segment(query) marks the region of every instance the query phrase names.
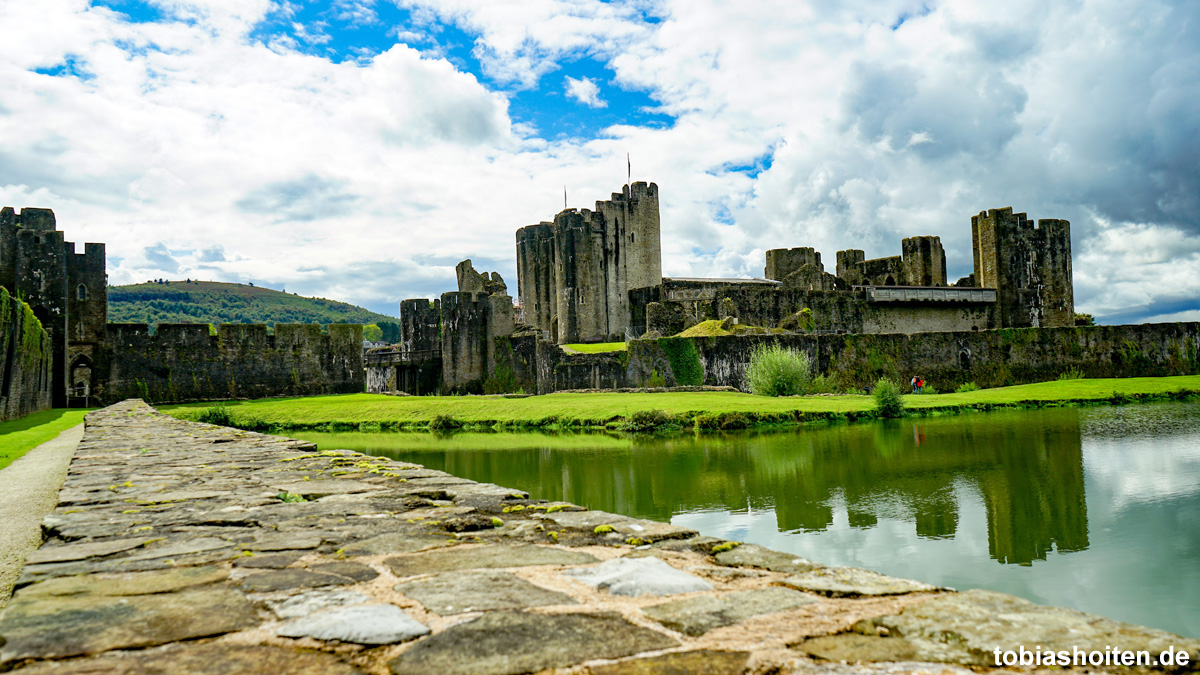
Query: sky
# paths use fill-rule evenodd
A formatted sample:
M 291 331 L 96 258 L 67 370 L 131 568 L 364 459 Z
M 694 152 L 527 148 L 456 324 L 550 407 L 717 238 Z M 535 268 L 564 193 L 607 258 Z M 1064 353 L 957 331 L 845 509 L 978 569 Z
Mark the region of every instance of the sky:
M 111 285 L 184 278 L 242 282 L 351 302 L 395 317 L 400 300 L 455 290 L 454 264 L 471 257 L 477 269 L 500 272 L 516 296 L 515 230 L 553 217 L 564 205 L 589 209 L 625 184 L 628 158 L 634 180 L 655 181 L 660 189 L 665 276 L 762 276 L 766 249 L 813 245 L 832 272 L 837 250 L 859 247 L 871 258 L 898 254 L 904 236 L 940 235 L 952 280 L 972 272 L 970 215 L 1007 205 L 1032 217 L 1071 221 L 1076 309 L 1109 324 L 1200 319 L 1200 2 L 1153 0 L 1013 0 L 1002 3 L 830 0 L 735 3 L 724 0 L 69 0 L 13 1 L 0 4 L 0 205 L 53 208 L 68 240 L 106 242 Z

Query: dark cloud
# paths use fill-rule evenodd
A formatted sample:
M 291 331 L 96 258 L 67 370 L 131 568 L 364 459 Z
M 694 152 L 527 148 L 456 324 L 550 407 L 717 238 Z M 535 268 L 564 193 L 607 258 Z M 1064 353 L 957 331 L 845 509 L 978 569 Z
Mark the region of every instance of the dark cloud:
M 358 203 L 363 198 L 347 191 L 343 183 L 311 174 L 298 179 L 273 183 L 254 190 L 235 203 L 238 208 L 247 212 L 272 216 L 275 222 L 308 221 L 331 216 L 343 212 Z

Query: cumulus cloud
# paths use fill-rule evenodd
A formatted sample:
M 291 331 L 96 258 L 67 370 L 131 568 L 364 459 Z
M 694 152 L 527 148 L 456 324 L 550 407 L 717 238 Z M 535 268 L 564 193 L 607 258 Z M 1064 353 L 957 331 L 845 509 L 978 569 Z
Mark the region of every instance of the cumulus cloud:
M 600 89 L 594 80 L 585 77 L 576 79 L 569 76 L 564 78 L 565 91 L 568 97 L 576 100 L 589 107 L 596 108 L 602 108 L 607 106 L 606 102 L 600 98 Z
M 655 180 L 662 190 L 664 271 L 674 275 L 759 275 L 765 248 L 815 245 L 829 262 L 838 249 L 862 248 L 872 257 L 899 253 L 899 238 L 920 234 L 941 235 L 954 278 L 971 272 L 970 214 L 1009 205 L 1034 217 L 1072 221 L 1077 308 L 1109 321 L 1190 315 L 1200 273 L 1200 163 L 1200 38 L 1186 28 L 1200 22 L 1200 5 L 1172 0 L 1044 2 L 1018 0 L 999 6 L 907 0 L 854 0 L 838 3 L 766 2 L 734 7 L 717 0 L 489 0 L 391 0 L 413 19 L 392 34 L 409 45 L 436 45 L 442 25 L 453 24 L 472 38 L 483 81 L 456 62 L 400 44 L 345 63 L 300 52 L 297 37 L 327 35 L 312 24 L 292 35 L 256 35 L 266 18 L 298 23 L 299 7 L 262 0 L 153 0 L 167 21 L 133 24 L 111 9 L 65 0 L 0 4 L 0 24 L 13 28 L 1 45 L 0 201 L 54 207 L 70 239 L 109 242 L 113 283 L 142 280 L 154 264 L 146 242 L 163 242 L 167 252 L 224 250 L 223 261 L 203 253 L 173 256 L 181 275 L 202 264 L 229 279 L 251 278 L 347 299 L 430 294 L 453 286 L 452 264 L 419 262 L 491 257 L 513 288 L 513 231 L 557 212 L 565 183 L 575 205 L 585 206 L 618 188 L 630 154 L 636 179 Z M 602 115 L 619 115 L 621 90 L 645 93 L 667 125 L 614 124 L 591 138 L 544 138 L 508 117 L 513 92 L 562 93 Z M 329 18 L 364 26 L 376 21 L 384 5 L 368 0 L 334 0 Z M 604 97 L 588 77 L 547 78 L 547 74 L 584 58 L 614 73 Z M 395 270 L 385 284 L 365 276 Z M 339 281 L 338 269 L 364 271 Z

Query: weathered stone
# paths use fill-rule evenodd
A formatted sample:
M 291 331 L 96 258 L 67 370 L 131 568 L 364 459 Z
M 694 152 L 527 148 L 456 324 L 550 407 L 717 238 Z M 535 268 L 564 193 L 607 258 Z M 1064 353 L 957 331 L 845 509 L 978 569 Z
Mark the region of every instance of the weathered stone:
M 317 548 L 322 542 L 321 536 L 309 533 L 297 532 L 298 533 L 285 532 L 257 535 L 255 541 L 244 545 L 244 549 L 254 551 L 271 551 L 304 550 Z
M 644 608 L 642 612 L 654 620 L 669 628 L 693 637 L 701 635 L 713 629 L 733 624 L 755 616 L 787 610 L 816 602 L 817 598 L 801 592 L 776 587 L 764 589 L 729 593 L 713 596 L 702 596 L 672 601 Z
M 265 569 L 282 569 L 288 567 L 301 558 L 304 554 L 298 551 L 282 553 L 246 556 L 236 558 L 233 564 L 239 567 Z
M 393 673 L 397 675 L 435 673 L 442 675 L 502 675 L 535 672 L 543 669 L 568 666 L 592 659 L 614 659 L 646 651 L 670 648 L 679 645 L 677 641 L 665 635 L 630 623 L 614 613 L 548 615 L 505 610 L 486 613 L 478 619 L 458 624 L 413 645 L 390 664 Z
M 917 592 L 939 591 L 938 587 L 911 580 L 891 577 L 863 569 L 842 567 L 825 567 L 785 578 L 778 583 L 788 587 L 834 597 L 896 595 Z
M 744 672 L 750 653 L 741 651 L 695 650 L 696 651 L 676 652 L 651 657 L 634 659 L 590 668 L 591 675 L 739 675 Z
M 845 633 L 836 635 L 811 638 L 791 647 L 813 657 L 829 661 L 850 663 L 884 661 L 904 661 L 919 660 L 923 656 L 915 645 L 902 637 L 883 637 L 876 635 L 866 635 L 855 633 Z
M 23 597 L 34 595 L 74 596 L 80 595 L 115 596 L 138 595 L 173 592 L 192 587 L 215 583 L 227 579 L 228 573 L 220 568 L 209 566 L 179 567 L 160 571 L 72 576 L 53 578 L 25 587 L 21 592 Z
M 531 566 L 536 565 L 574 565 L 598 562 L 595 557 L 583 552 L 538 545 L 489 545 L 491 546 L 459 547 L 446 551 L 438 550 L 388 558 L 383 561 L 399 578 L 434 572 L 468 569 L 486 569 Z
M 349 545 L 344 548 L 344 554 L 352 556 L 363 556 L 396 553 L 412 553 L 434 548 L 449 546 L 457 544 L 457 540 L 445 535 L 435 535 L 420 533 L 389 533 L 376 536 L 366 540 Z
M 658 558 L 652 557 L 618 558 L 590 567 L 567 570 L 562 573 L 598 589 L 606 589 L 614 595 L 636 596 L 647 595 L 665 595 L 713 590 L 713 586 L 699 577 L 678 570 Z
M 379 573 L 370 567 L 361 563 L 349 562 L 335 562 L 310 566 L 311 571 L 324 574 L 331 574 L 341 576 L 358 582 L 369 581 L 377 577 Z
M 315 572 L 303 569 L 289 568 L 253 574 L 241 580 L 242 588 L 248 591 L 268 592 L 298 588 L 309 588 L 334 585 L 343 585 L 357 583 L 352 579 L 339 575 Z
M 64 663 L 51 662 L 35 664 L 19 672 L 30 675 L 44 675 L 70 673 L 93 675 L 226 675 L 233 673 L 244 675 L 363 675 L 361 671 L 331 654 L 271 646 L 253 646 L 222 644 L 187 644 L 69 661 Z
M 928 601 L 907 607 L 899 614 L 860 621 L 854 628 L 855 632 L 871 636 L 883 634 L 902 637 L 907 643 L 894 648 L 883 643 L 900 637 L 882 637 L 880 643 L 869 646 L 873 654 L 899 652 L 919 660 L 977 666 L 995 666 L 993 649 L 1012 650 L 1037 646 L 1042 650 L 1075 652 L 1076 647 L 1084 652 L 1103 651 L 1114 646 L 1133 651 L 1145 650 L 1156 656 L 1169 647 L 1190 652 L 1192 665 L 1200 659 L 1200 640 L 1183 638 L 1164 631 L 1125 624 L 1074 610 L 1042 606 L 1005 594 L 980 590 L 936 596 Z M 831 653 L 837 640 L 848 641 L 850 651 L 860 642 L 858 638 L 839 635 L 818 647 Z
M 807 572 L 821 566 L 798 556 L 783 553 L 752 544 L 743 544 L 730 550 L 719 553 L 714 556 L 717 563 L 721 565 L 733 567 L 753 567 L 765 569 L 772 571 L 795 574 Z
M 573 605 L 577 602 L 565 594 L 545 589 L 509 573 L 492 571 L 468 572 L 459 571 L 436 575 L 430 578 L 407 582 L 396 586 L 395 590 L 420 602 L 426 609 L 442 615 L 455 614 L 472 611 L 525 608 L 550 605 Z
M 300 481 L 272 484 L 271 487 L 280 491 L 303 496 L 307 499 L 318 499 L 325 496 L 367 492 L 384 489 L 382 487 L 359 481 L 346 479 L 316 479 L 318 480 Z
M 315 612 L 332 607 L 361 604 L 371 600 L 369 596 L 349 589 L 338 588 L 334 589 L 320 589 L 301 592 L 295 595 L 282 598 L 266 598 L 262 601 L 281 619 L 291 619 L 309 615 Z
M 598 528 L 614 533 L 623 539 L 636 539 L 643 543 L 649 543 L 669 539 L 683 539 L 695 536 L 697 531 L 666 523 L 632 518 L 599 511 L 580 511 L 576 512 L 558 512 L 541 516 L 553 522 L 559 528 L 578 531 L 596 532 Z
M 223 539 L 203 537 L 199 538 L 165 543 L 161 545 L 148 547 L 142 552 L 121 558 L 121 563 L 168 558 L 212 551 L 233 547 L 232 543 Z
M 98 541 L 50 547 L 43 547 L 30 554 L 26 559 L 27 564 L 33 564 L 72 561 L 81 560 L 92 557 L 101 557 L 136 548 L 146 543 L 149 539 L 143 538 L 125 539 Z
M 370 645 L 393 644 L 430 634 L 429 628 L 413 619 L 398 607 L 386 603 L 335 608 L 317 612 L 285 624 L 276 630 L 276 634 L 286 637 L 309 637 L 321 640 L 334 640 Z
M 102 652 L 113 649 L 143 647 L 241 630 L 257 624 L 253 608 L 240 592 L 224 587 L 209 588 L 151 595 L 111 597 L 81 596 L 66 597 L 18 594 L 0 619 L 0 634 L 6 641 L 0 649 L 0 665 L 27 658 L 57 658 Z

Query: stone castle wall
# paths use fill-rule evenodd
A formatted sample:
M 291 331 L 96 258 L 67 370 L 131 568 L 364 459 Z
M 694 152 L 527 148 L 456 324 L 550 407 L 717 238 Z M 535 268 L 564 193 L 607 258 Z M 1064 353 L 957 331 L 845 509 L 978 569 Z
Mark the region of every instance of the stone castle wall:
M 827 375 L 847 389 L 861 389 L 884 377 L 903 382 L 918 374 L 943 393 L 968 382 L 993 387 L 1053 380 L 1072 369 L 1089 378 L 1111 378 L 1200 374 L 1200 322 L 1111 326 L 1067 327 L 905 334 L 858 334 L 726 336 L 691 339 L 703 370 L 703 384 L 746 389 L 745 372 L 751 350 L 759 343 L 775 343 L 810 354 L 816 373 Z M 658 374 L 667 386 L 677 386 L 669 355 L 660 340 L 634 340 L 626 353 L 571 355 L 546 343 L 538 344 L 538 394 L 567 389 L 646 386 Z
M 276 324 L 273 336 L 263 324 L 222 324 L 212 336 L 208 324 L 159 324 L 155 335 L 150 334 L 145 324 L 109 324 L 100 366 L 108 375 L 97 388 L 96 396 L 106 404 L 133 397 L 159 402 L 311 395 L 363 392 L 365 386 L 362 350 L 362 326 L 354 324 L 331 324 L 325 334 L 316 324 Z
M 1071 259 L 1070 226 L 1067 220 L 1041 219 L 1036 224 L 1023 213 L 1014 214 L 1011 208 L 989 210 L 972 217 L 975 286 L 997 289 L 1000 324 L 1007 327 L 1069 326 L 1074 324 L 1073 285 Z
M 516 232 L 519 297 L 528 325 L 549 333 L 559 343 L 624 339 L 624 329 L 629 325 L 629 289 L 658 285 L 661 281 L 661 260 L 658 186 L 640 182 L 624 186 L 622 193 L 612 193 L 612 200 L 596 202 L 595 210 L 569 209 L 559 213 L 552 223 L 542 223 L 522 228 Z
M 15 419 L 50 408 L 52 404 L 51 374 L 53 361 L 52 342 L 49 336 L 42 328 L 29 305 L 8 294 L 4 288 L 0 287 L 0 421 Z

